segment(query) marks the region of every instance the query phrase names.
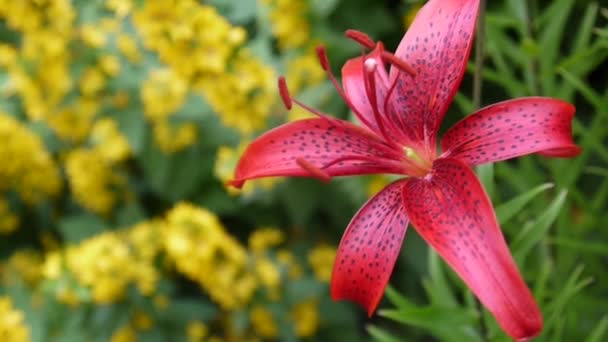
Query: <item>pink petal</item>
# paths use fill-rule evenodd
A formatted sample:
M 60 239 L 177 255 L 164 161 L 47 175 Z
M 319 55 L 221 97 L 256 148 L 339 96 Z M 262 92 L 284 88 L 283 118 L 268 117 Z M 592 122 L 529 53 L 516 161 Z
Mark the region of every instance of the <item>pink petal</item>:
M 399 253 L 408 223 L 408 219 L 402 204 L 401 195 L 403 187 L 406 181 L 402 179 L 390 184 L 366 203 L 352 219 L 342 238 L 334 265 L 331 283 L 331 295 L 334 300 L 347 299 L 355 302 L 367 309 L 369 315 L 372 315 L 381 299 Z
M 430 174 L 423 179 L 411 179 L 404 187 L 403 197 L 404 205 L 412 223 L 418 232 L 443 258 L 456 272 L 492 314 L 506 333 L 515 339 L 525 339 L 537 335 L 542 329 L 542 316 L 531 293 L 523 280 L 511 255 L 497 222 L 491 202 L 475 175 L 467 165 L 458 160 L 450 158 L 437 159 Z
M 315 118 L 288 123 L 271 130 L 254 140 L 248 147 L 242 156 L 235 171 L 235 178 L 230 184 L 240 188 L 246 180 L 263 177 L 276 176 L 311 176 L 316 177 L 318 172 L 333 176 L 382 173 L 402 173 L 402 165 L 398 161 L 401 156 L 400 151 L 388 146 L 378 137 L 370 131 L 345 121 L 334 119 L 325 119 Z
M 460 121 L 445 134 L 442 140 L 444 155 L 459 159 L 471 165 L 494 162 L 537 152 L 547 156 L 562 157 L 571 157 L 576 155 L 581 151 L 572 141 L 571 124 L 575 109 L 571 104 L 555 99 L 539 97 L 530 97 L 505 101 L 482 109 Z
M 395 111 L 399 113 L 408 113 L 404 125 L 413 127 L 418 137 L 424 140 L 427 145 L 434 149 L 436 136 L 442 120 L 461 82 L 471 49 L 479 3 L 479 0 L 430 0 L 419 12 L 397 48 L 395 55 L 413 66 L 417 73 L 415 77 L 410 77 L 394 67 L 390 69 L 390 80 L 398 82 L 392 102 L 396 107 Z

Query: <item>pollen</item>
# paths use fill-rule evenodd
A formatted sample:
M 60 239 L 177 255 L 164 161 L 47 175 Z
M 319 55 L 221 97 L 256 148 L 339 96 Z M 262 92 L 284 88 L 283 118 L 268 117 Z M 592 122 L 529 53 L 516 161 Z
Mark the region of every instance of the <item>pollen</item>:
M 377 61 L 371 58 L 367 58 L 364 62 L 364 66 L 367 72 L 374 72 L 376 69 L 378 65 Z

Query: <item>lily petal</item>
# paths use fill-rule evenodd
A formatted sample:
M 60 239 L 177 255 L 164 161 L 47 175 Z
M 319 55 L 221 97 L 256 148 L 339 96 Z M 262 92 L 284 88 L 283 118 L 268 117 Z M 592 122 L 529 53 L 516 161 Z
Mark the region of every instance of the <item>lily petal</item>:
M 472 45 L 479 4 L 479 0 L 431 0 L 422 7 L 397 48 L 395 55 L 413 66 L 417 73 L 413 79 L 393 66 L 390 71 L 390 81 L 398 83 L 391 102 L 398 107 L 394 110 L 399 113 L 408 113 L 407 120 L 403 120 L 402 126 L 410 126 L 415 130 L 419 140 L 423 140 L 433 151 L 436 144 L 436 136 L 442 120 L 462 80 Z
M 420 234 L 458 274 L 496 319 L 505 332 L 515 339 L 524 340 L 538 334 L 542 328 L 542 315 L 532 295 L 522 278 L 512 257 L 499 227 L 490 201 L 478 179 L 469 167 L 458 159 L 445 158 L 436 160 L 430 175 L 423 179 L 412 179 L 404 186 L 403 201 L 412 224 Z
M 540 97 L 526 97 L 502 102 L 484 108 L 462 120 L 448 130 L 442 139 L 442 148 L 447 156 L 459 159 L 471 165 L 494 162 L 537 152 L 547 156 L 562 157 L 570 157 L 575 156 L 580 152 L 580 148 L 575 145 L 572 139 L 571 124 L 575 109 L 571 104 L 556 99 Z
M 400 250 L 409 220 L 402 205 L 401 194 L 406 180 L 402 179 L 391 183 L 367 202 L 352 219 L 343 236 L 339 246 L 333 270 L 331 284 L 331 295 L 334 300 L 346 299 L 354 301 L 367 309 L 369 317 L 373 314 L 382 296 L 391 274 Z
M 249 145 L 239 161 L 235 171 L 235 179 L 229 183 L 240 188 L 246 180 L 257 178 L 273 176 L 314 176 L 318 173 L 323 173 L 330 177 L 346 175 L 384 173 L 403 173 L 402 164 L 398 162 L 400 155 L 400 151 L 388 146 L 378 137 L 370 131 L 343 120 L 314 118 L 288 123 L 271 130 L 256 139 Z

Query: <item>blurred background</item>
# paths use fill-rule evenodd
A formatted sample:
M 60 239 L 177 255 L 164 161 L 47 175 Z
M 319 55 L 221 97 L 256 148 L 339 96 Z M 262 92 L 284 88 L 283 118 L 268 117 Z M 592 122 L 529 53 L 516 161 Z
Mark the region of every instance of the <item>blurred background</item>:
M 342 35 L 347 28 L 359 29 L 393 50 L 423 1 L 323 0 L 0 0 L 0 341 L 299 341 L 509 341 L 487 312 L 479 312 L 472 295 L 411 228 L 379 312 L 369 320 L 361 307 L 329 299 L 329 279 L 340 235 L 360 205 L 395 177 L 381 176 L 334 179 L 329 185 L 306 179 L 268 179 L 248 183 L 242 191 L 225 187 L 245 146 L 266 129 L 310 115 L 298 108 L 287 113 L 278 97 L 276 78 L 284 74 L 293 95 L 308 104 L 340 118 L 353 119 L 319 66 L 313 48 L 324 43 L 337 76 L 344 60 L 361 54 L 360 48 Z M 543 311 L 546 325 L 539 341 L 608 340 L 608 64 L 608 10 L 605 1 L 492 0 L 485 16 L 485 54 L 482 105 L 520 96 L 541 95 L 557 97 L 575 103 L 574 136 L 584 152 L 573 160 L 555 160 L 530 156 L 477 170 L 492 198 L 509 244 Z M 459 93 L 446 118 L 445 128 L 473 111 L 472 76 L 476 61 L 472 59 Z

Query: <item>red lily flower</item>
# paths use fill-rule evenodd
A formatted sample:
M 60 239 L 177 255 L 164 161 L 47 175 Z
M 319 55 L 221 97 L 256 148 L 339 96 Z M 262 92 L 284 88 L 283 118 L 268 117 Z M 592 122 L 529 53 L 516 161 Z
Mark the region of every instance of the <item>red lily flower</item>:
M 278 80 L 281 96 L 289 109 L 294 101 L 319 117 L 285 124 L 261 135 L 247 149 L 238 164 L 232 185 L 240 188 L 246 180 L 271 176 L 312 176 L 326 181 L 335 176 L 386 173 L 408 176 L 390 184 L 367 202 L 352 219 L 341 240 L 332 275 L 331 294 L 334 299 L 348 299 L 363 305 L 371 316 L 379 303 L 395 263 L 409 222 L 455 271 L 493 315 L 507 334 L 516 339 L 526 339 L 537 335 L 542 329 L 542 316 L 511 255 L 500 229 L 491 202 L 470 166 L 536 153 L 553 157 L 573 157 L 581 150 L 572 142 L 571 125 L 575 107 L 557 99 L 538 97 L 521 98 L 503 102 L 481 109 L 457 123 L 443 137 L 441 144 L 442 153 L 438 155 L 436 142 L 439 126 L 461 82 L 471 48 L 479 4 L 478 0 L 430 0 L 420 11 L 394 54 L 385 51 L 383 45 L 356 31 L 347 31 L 347 35 L 367 48 L 373 49 L 369 54 L 347 61 L 342 69 L 343 90 L 332 74 L 323 48 L 318 49 L 321 64 L 345 101 L 364 127 L 330 117 L 304 105 L 290 97 L 283 79 Z

